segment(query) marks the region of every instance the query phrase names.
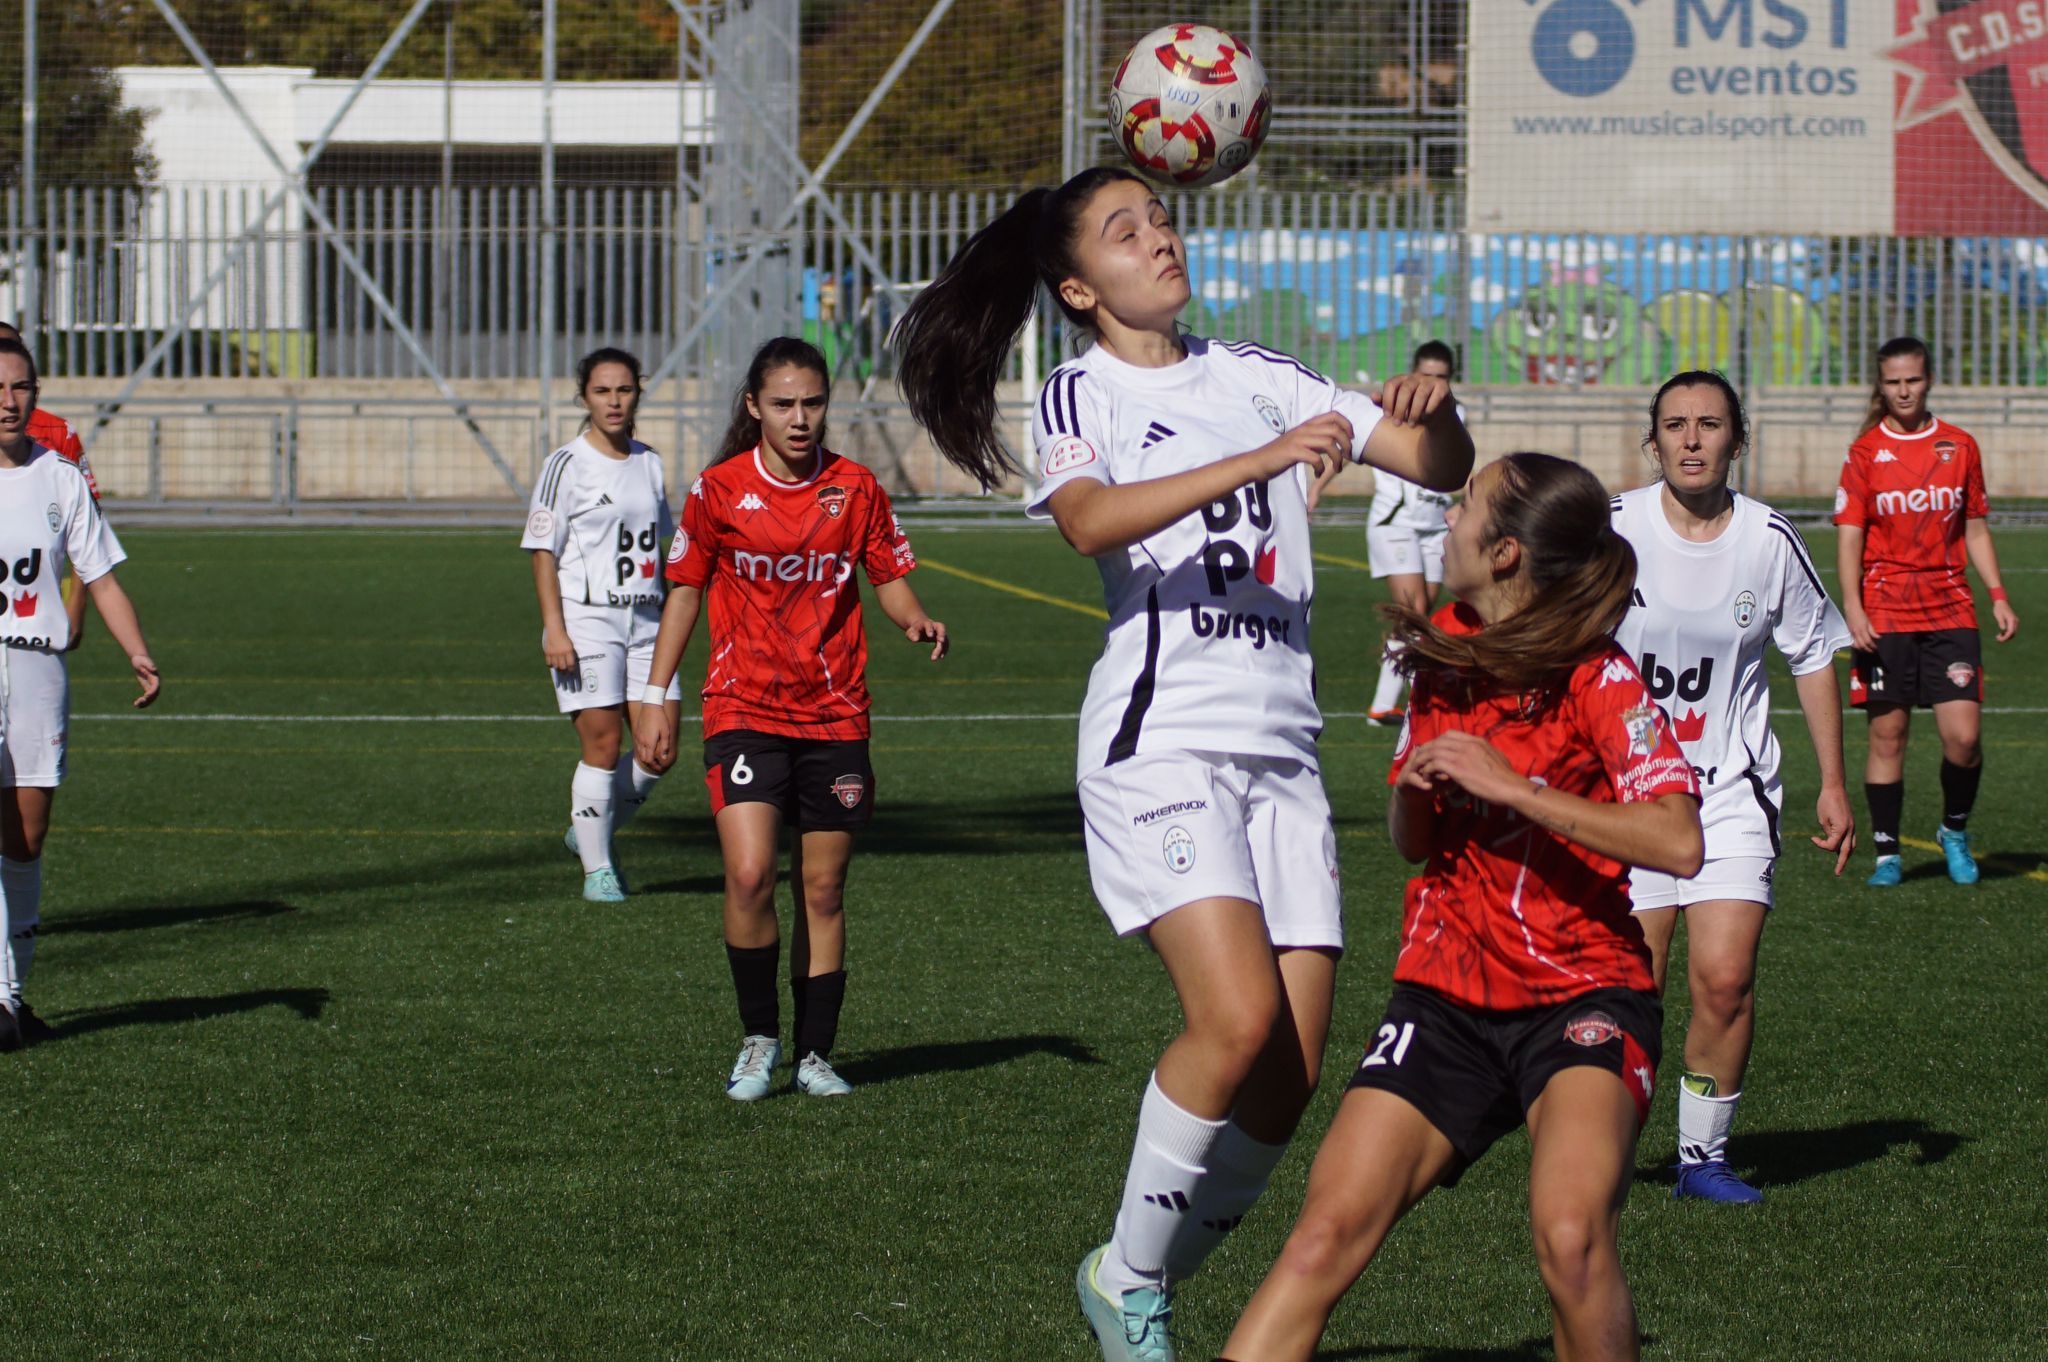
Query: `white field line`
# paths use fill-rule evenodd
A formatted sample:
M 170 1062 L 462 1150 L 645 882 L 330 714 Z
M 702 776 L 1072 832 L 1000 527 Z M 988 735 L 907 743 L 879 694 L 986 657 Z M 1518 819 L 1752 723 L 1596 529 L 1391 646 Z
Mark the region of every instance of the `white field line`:
M 72 714 L 72 721 L 140 721 L 159 723 L 482 723 L 560 722 L 563 716 L 538 714 L 415 714 L 324 715 L 308 714 L 149 714 L 142 711 Z M 877 714 L 870 716 L 874 723 L 1023 722 L 1078 720 L 1077 712 L 1046 712 L 1038 713 L 992 713 L 945 715 L 907 715 Z M 2048 707 L 1986 707 L 1982 712 L 1987 715 L 2041 716 L 2048 713 Z M 1368 718 L 1365 712 L 1333 711 L 1322 715 L 1327 720 L 1354 720 Z M 1774 716 L 1797 716 L 1803 712 L 1796 708 L 1773 709 Z M 699 723 L 699 717 L 684 715 L 684 722 Z

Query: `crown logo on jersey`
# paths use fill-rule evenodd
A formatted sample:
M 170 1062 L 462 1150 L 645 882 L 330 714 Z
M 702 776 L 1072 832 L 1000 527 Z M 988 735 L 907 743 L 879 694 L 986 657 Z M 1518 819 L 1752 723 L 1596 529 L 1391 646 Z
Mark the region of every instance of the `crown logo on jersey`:
M 756 511 L 766 509 L 766 504 L 754 493 L 748 492 L 737 505 L 737 509 L 747 511 Z
M 1682 743 L 1697 741 L 1703 737 L 1706 717 L 1703 712 L 1689 708 L 1685 715 L 1675 720 L 1673 724 L 1674 735 Z
M 1274 583 L 1277 561 L 1277 546 L 1271 546 L 1260 552 L 1255 559 L 1254 574 L 1257 581 L 1264 585 L 1270 586 Z
M 1155 421 L 1150 423 L 1141 441 L 1141 449 L 1148 449 L 1175 436 L 1176 432 L 1159 422 Z
M 2012 0 L 1969 0 L 1961 4 L 1923 4 L 1912 28 L 1882 54 L 1902 69 L 1909 82 L 1896 114 L 1895 130 L 1901 132 L 1952 114 L 1962 118 L 1989 161 L 2000 168 L 2013 185 L 2040 204 L 2048 205 L 2048 173 L 2034 159 L 2047 116 L 2030 73 L 2048 63 L 2048 36 L 2032 6 L 2015 5 Z
M 32 593 L 26 593 L 14 598 L 13 605 L 14 613 L 19 617 L 29 617 L 34 615 L 38 607 L 39 595 Z
M 823 509 L 830 518 L 836 519 L 841 516 L 849 494 L 843 486 L 833 485 L 818 490 L 816 497 L 817 504 Z
M 639 572 L 641 577 L 649 579 L 653 578 L 655 574 L 655 562 L 651 559 L 640 561 Z

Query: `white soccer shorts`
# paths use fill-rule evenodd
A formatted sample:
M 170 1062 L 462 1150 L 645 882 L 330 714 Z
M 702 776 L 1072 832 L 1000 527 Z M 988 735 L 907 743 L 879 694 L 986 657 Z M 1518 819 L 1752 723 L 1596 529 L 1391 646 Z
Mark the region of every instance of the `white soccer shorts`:
M 1383 578 L 1399 574 L 1420 574 L 1431 584 L 1441 583 L 1443 572 L 1443 548 L 1446 530 L 1421 531 L 1398 525 L 1369 525 L 1367 529 L 1368 562 L 1373 578 Z
M 0 788 L 30 787 L 55 788 L 61 784 L 65 774 L 68 719 L 68 676 L 62 654 L 53 650 L 0 644 Z
M 593 606 L 563 602 L 564 621 L 577 657 L 577 667 L 569 671 L 550 670 L 559 710 L 564 714 L 590 708 L 622 705 L 629 697 L 636 702 L 648 679 L 660 617 L 659 608 L 651 605 L 631 607 Z M 680 678 L 672 678 L 667 691 L 668 699 L 681 700 Z
M 1260 904 L 1274 946 L 1342 949 L 1343 933 L 1334 828 L 1318 770 L 1298 760 L 1205 752 L 1169 751 L 1138 756 L 1088 774 L 1079 784 L 1089 866 L 1095 895 L 1120 936 L 1140 931 L 1176 908 L 1205 898 L 1232 897 Z
M 1671 908 L 1686 908 L 1699 903 L 1726 900 L 1756 902 L 1769 909 L 1773 904 L 1774 857 L 1729 856 L 1706 860 L 1699 875 L 1683 880 L 1658 872 L 1633 867 L 1629 872 L 1633 911 L 1640 912 Z

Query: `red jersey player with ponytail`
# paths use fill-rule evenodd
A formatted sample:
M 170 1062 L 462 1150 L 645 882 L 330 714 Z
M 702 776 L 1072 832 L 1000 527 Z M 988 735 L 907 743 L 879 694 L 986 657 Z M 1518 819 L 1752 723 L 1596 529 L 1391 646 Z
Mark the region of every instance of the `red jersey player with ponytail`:
M 1868 714 L 1867 793 L 1877 862 L 1870 886 L 1899 885 L 1904 755 L 1913 707 L 1931 706 L 1942 749 L 1940 776 L 1944 812 L 1937 837 L 1952 881 L 1972 885 L 1979 874 L 1966 831 L 1981 776 L 1981 641 L 1964 559 L 1974 566 L 1989 592 L 1999 644 L 2014 636 L 2019 621 L 2006 596 L 1986 519 L 1988 509 L 1979 447 L 1967 432 L 1932 415 L 1926 404 L 1933 373 L 1927 345 L 1914 337 L 1898 337 L 1880 346 L 1870 412 L 1843 465 L 1834 507 L 1842 610 L 1853 641 L 1850 701 Z
M 1609 523 L 1607 493 L 1587 470 L 1554 456 L 1518 452 L 1480 470 L 1450 513 L 1443 582 L 1459 599 L 1429 620 L 1397 606 L 1390 611 L 1414 689 L 1390 775 L 1389 832 L 1397 852 L 1425 868 L 1407 887 L 1393 997 L 1312 1166 L 1304 1207 L 1278 1261 L 1253 1297 L 1224 1350 L 1236 1362 L 1307 1362 L 1332 1312 L 1398 1220 L 1436 1186 L 1450 1186 L 1494 1141 L 1526 1122 L 1531 1133 L 1530 1213 L 1539 1270 L 1552 1301 L 1558 1357 L 1631 1360 L 1639 1354 L 1635 1314 L 1618 1251 L 1619 1224 L 1660 1053 L 1661 1010 L 1642 929 L 1630 915 L 1629 866 L 1691 877 L 1704 859 L 1697 781 L 1665 717 L 1612 633 L 1629 607 L 1636 555 Z
M 745 1036 L 726 1094 L 742 1102 L 766 1096 L 780 1053 L 777 985 L 779 940 L 773 900 L 778 847 L 785 824 L 793 828 L 790 880 L 795 906 L 791 960 L 796 1090 L 811 1096 L 842 1096 L 852 1089 L 828 1064 L 845 990 L 843 891 L 855 833 L 872 817 L 875 781 L 868 754 L 869 698 L 864 679 L 867 650 L 855 569 L 865 572 L 883 612 L 913 643 L 930 643 L 934 662 L 949 649 L 945 626 L 928 616 L 905 577 L 917 563 L 883 489 L 869 470 L 824 447 L 829 374 L 823 354 L 801 339 L 770 340 L 755 355 L 718 454 L 688 494 L 665 572 L 674 588 L 665 603 L 647 693 L 673 677 L 701 609 L 709 605 L 710 656 L 702 694 L 706 777 L 725 867 L 724 933 Z M 675 729 L 660 705 L 643 705 L 636 724 L 636 750 L 644 762 L 673 758 Z

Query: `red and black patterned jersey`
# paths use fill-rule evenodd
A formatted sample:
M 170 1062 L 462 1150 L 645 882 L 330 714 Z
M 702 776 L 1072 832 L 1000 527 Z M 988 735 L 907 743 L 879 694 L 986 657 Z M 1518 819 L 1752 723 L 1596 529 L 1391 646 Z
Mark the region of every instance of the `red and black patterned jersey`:
M 1601 987 L 1653 990 L 1650 953 L 1631 913 L 1626 866 L 1556 835 L 1518 815 L 1449 788 L 1436 796 L 1433 847 L 1422 873 L 1408 883 L 1395 981 L 1420 985 L 1473 1008 L 1503 1011 L 1553 1004 Z M 1478 735 L 1503 754 L 1518 773 L 1545 785 L 1597 802 L 1637 803 L 1674 793 L 1698 795 L 1697 781 L 1669 725 L 1625 651 L 1611 647 L 1576 668 L 1558 699 L 1537 713 L 1519 696 L 1472 698 L 1463 687 L 1418 675 L 1388 781 L 1394 783 L 1411 753 L 1442 733 L 1457 730 Z M 1453 603 L 1435 616 L 1438 626 L 1455 633 L 1475 633 L 1481 624 L 1469 607 Z
M 1905 435 L 1883 420 L 1852 444 L 1842 467 L 1832 522 L 1865 529 L 1862 563 L 1862 605 L 1879 634 L 1977 627 L 1975 605 L 1965 571 L 1964 522 L 1985 517 L 1988 511 L 1980 452 L 1972 436 L 1955 426 L 1935 418 L 1921 431 Z
M 685 501 L 665 573 L 670 581 L 705 591 L 710 654 L 702 697 L 705 734 L 740 728 L 822 741 L 867 738 L 869 697 L 865 683 L 866 643 L 854 570 L 858 565 L 876 586 L 901 578 L 917 564 L 883 489 L 868 469 L 825 449 L 812 476 L 795 484 L 773 477 L 762 465 L 758 449 L 715 464 L 698 479 Z
M 31 411 L 25 430 L 32 440 L 50 449 L 80 468 L 93 499 L 97 502 L 99 495 L 96 480 L 85 458 L 83 444 L 75 428 L 65 419 L 40 407 Z

